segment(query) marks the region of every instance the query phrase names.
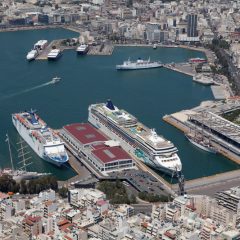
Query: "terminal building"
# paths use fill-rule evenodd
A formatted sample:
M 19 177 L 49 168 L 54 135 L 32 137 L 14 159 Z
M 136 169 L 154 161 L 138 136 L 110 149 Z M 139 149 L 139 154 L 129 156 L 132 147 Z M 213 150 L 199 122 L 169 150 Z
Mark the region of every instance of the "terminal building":
M 114 171 L 117 171 L 125 169 L 130 169 L 135 167 L 135 163 L 131 156 L 120 147 L 118 143 L 109 139 L 98 130 L 94 127 L 88 123 L 77 123 L 64 126 L 60 133 L 62 137 L 74 153 L 80 156 L 84 156 L 85 159 L 88 160 L 91 165 L 99 171 L 103 173 Z
M 238 159 L 240 156 L 240 126 L 227 120 L 222 117 L 217 115 L 214 113 L 206 111 L 203 111 L 196 114 L 190 115 L 189 116 L 188 121 L 193 129 L 200 132 L 205 134 L 213 142 L 215 142 L 222 147 L 226 149 L 236 156 Z

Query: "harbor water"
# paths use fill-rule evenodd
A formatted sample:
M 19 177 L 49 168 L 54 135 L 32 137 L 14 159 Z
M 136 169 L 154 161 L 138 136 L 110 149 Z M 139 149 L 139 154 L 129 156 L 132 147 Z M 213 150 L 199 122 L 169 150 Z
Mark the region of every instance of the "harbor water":
M 0 70 L 1 74 L 0 97 L 1 120 L 0 129 L 0 167 L 9 167 L 10 163 L 7 145 L 5 141 L 6 132 L 8 132 L 12 142 L 17 142 L 18 135 L 11 122 L 11 113 L 17 112 L 27 109 L 37 109 L 40 116 L 51 128 L 58 129 L 67 124 L 77 122 L 87 122 L 88 106 L 93 103 L 104 102 L 109 98 L 119 107 L 130 112 L 146 125 L 157 130 L 157 132 L 173 142 L 179 148 L 179 155 L 183 164 L 183 172 L 186 179 L 190 179 L 236 169 L 238 165 L 221 156 L 204 152 L 191 145 L 180 131 L 162 121 L 162 116 L 184 109 L 188 109 L 197 105 L 204 100 L 213 99 L 211 88 L 192 82 L 191 77 L 163 68 L 135 71 L 124 71 L 120 72 L 115 70 L 115 65 L 120 64 L 130 57 L 132 61 L 140 57 L 144 59 L 149 57 L 153 60 L 159 60 L 164 63 L 179 62 L 184 62 L 193 57 L 203 57 L 202 53 L 185 49 L 173 48 L 159 48 L 155 50 L 148 47 L 116 47 L 112 56 L 77 56 L 76 52 L 72 50 L 65 51 L 60 59 L 56 62 L 40 61 L 27 62 L 25 56 L 35 42 L 41 39 L 52 39 L 76 37 L 76 33 L 61 29 L 48 29 L 50 30 L 24 31 L 0 33 Z M 33 164 L 28 168 L 38 171 L 51 172 L 60 179 L 65 179 L 74 175 L 73 171 L 67 166 L 60 169 L 38 158 L 36 154 L 30 148 Z M 53 85 L 49 83 L 55 75 L 63 78 L 59 84 Z M 16 158 L 16 150 L 13 143 L 13 151 Z M 15 157 L 15 166 L 18 161 Z

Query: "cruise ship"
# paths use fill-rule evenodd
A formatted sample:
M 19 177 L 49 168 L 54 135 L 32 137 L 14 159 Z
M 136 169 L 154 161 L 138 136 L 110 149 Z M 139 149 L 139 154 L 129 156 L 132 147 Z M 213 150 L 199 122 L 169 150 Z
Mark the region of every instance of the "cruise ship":
M 51 129 L 47 125 L 36 113 L 36 111 L 30 110 L 32 111 L 27 111 L 19 113 L 12 114 L 12 120 L 13 124 L 17 130 L 20 135 L 28 144 L 35 152 L 38 156 L 44 160 L 49 162 L 55 165 L 60 166 L 68 161 L 69 158 L 64 146 L 64 144 L 56 133 Z
M 58 59 L 61 55 L 62 54 L 60 49 L 53 49 L 49 52 L 48 56 L 48 60 L 54 60 Z
M 106 104 L 102 103 L 90 105 L 88 110 L 89 112 L 88 121 L 103 132 L 108 136 L 114 140 L 119 141 L 124 150 L 138 157 L 142 161 L 146 164 L 155 169 L 171 175 L 182 170 L 182 166 L 181 161 L 177 153 L 178 151 L 174 144 L 163 137 L 158 135 L 154 129 L 150 129 L 137 120 L 138 119 L 124 110 L 121 110 L 114 106 L 110 99 Z
M 28 53 L 26 57 L 28 61 L 31 61 L 35 59 L 39 54 L 38 50 L 37 49 L 33 49 L 29 52 Z
M 78 54 L 83 55 L 84 55 L 88 52 L 89 48 L 90 47 L 86 44 L 82 44 L 76 49 L 78 50 L 76 50 Z
M 116 69 L 119 70 L 136 70 L 152 68 L 157 68 L 162 67 L 162 63 L 160 62 L 152 62 L 151 63 L 150 58 L 147 60 L 143 60 L 139 58 L 137 61 L 130 61 L 130 59 L 126 61 L 124 61 L 122 65 L 116 65 Z

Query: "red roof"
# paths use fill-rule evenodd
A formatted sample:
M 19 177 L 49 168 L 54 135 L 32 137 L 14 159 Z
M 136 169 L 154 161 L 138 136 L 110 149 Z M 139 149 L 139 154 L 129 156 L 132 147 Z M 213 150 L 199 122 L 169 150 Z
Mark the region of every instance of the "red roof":
M 97 158 L 104 163 L 108 163 L 116 161 L 129 160 L 133 159 L 131 157 L 131 156 L 120 147 L 102 147 L 104 148 L 94 150 L 93 149 L 92 154 Z
M 76 124 L 72 124 L 64 126 L 65 131 L 66 130 L 82 144 L 89 144 L 102 141 L 103 142 L 109 140 L 103 135 L 95 128 L 91 125 L 87 123 L 74 123 Z
M 98 200 L 97 203 L 98 206 L 101 206 L 107 203 L 106 202 L 105 200 Z

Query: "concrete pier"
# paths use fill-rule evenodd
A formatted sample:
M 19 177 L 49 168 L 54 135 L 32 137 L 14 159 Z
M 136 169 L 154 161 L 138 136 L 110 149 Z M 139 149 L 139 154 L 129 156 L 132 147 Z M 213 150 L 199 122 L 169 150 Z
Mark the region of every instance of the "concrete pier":
M 68 46 L 62 45 L 62 41 L 65 39 L 57 39 L 59 40 L 54 40 L 42 51 L 40 53 L 37 57 L 36 60 L 47 60 L 48 58 L 48 54 L 53 48 L 54 47 L 61 50 L 62 51 L 67 50 L 74 49 L 77 47 L 75 46 Z
M 176 71 L 180 73 L 182 73 L 186 75 L 191 76 L 193 77 L 196 73 L 195 69 L 194 68 L 191 64 L 187 63 L 175 63 L 173 64 L 163 64 L 163 67 L 171 70 Z

